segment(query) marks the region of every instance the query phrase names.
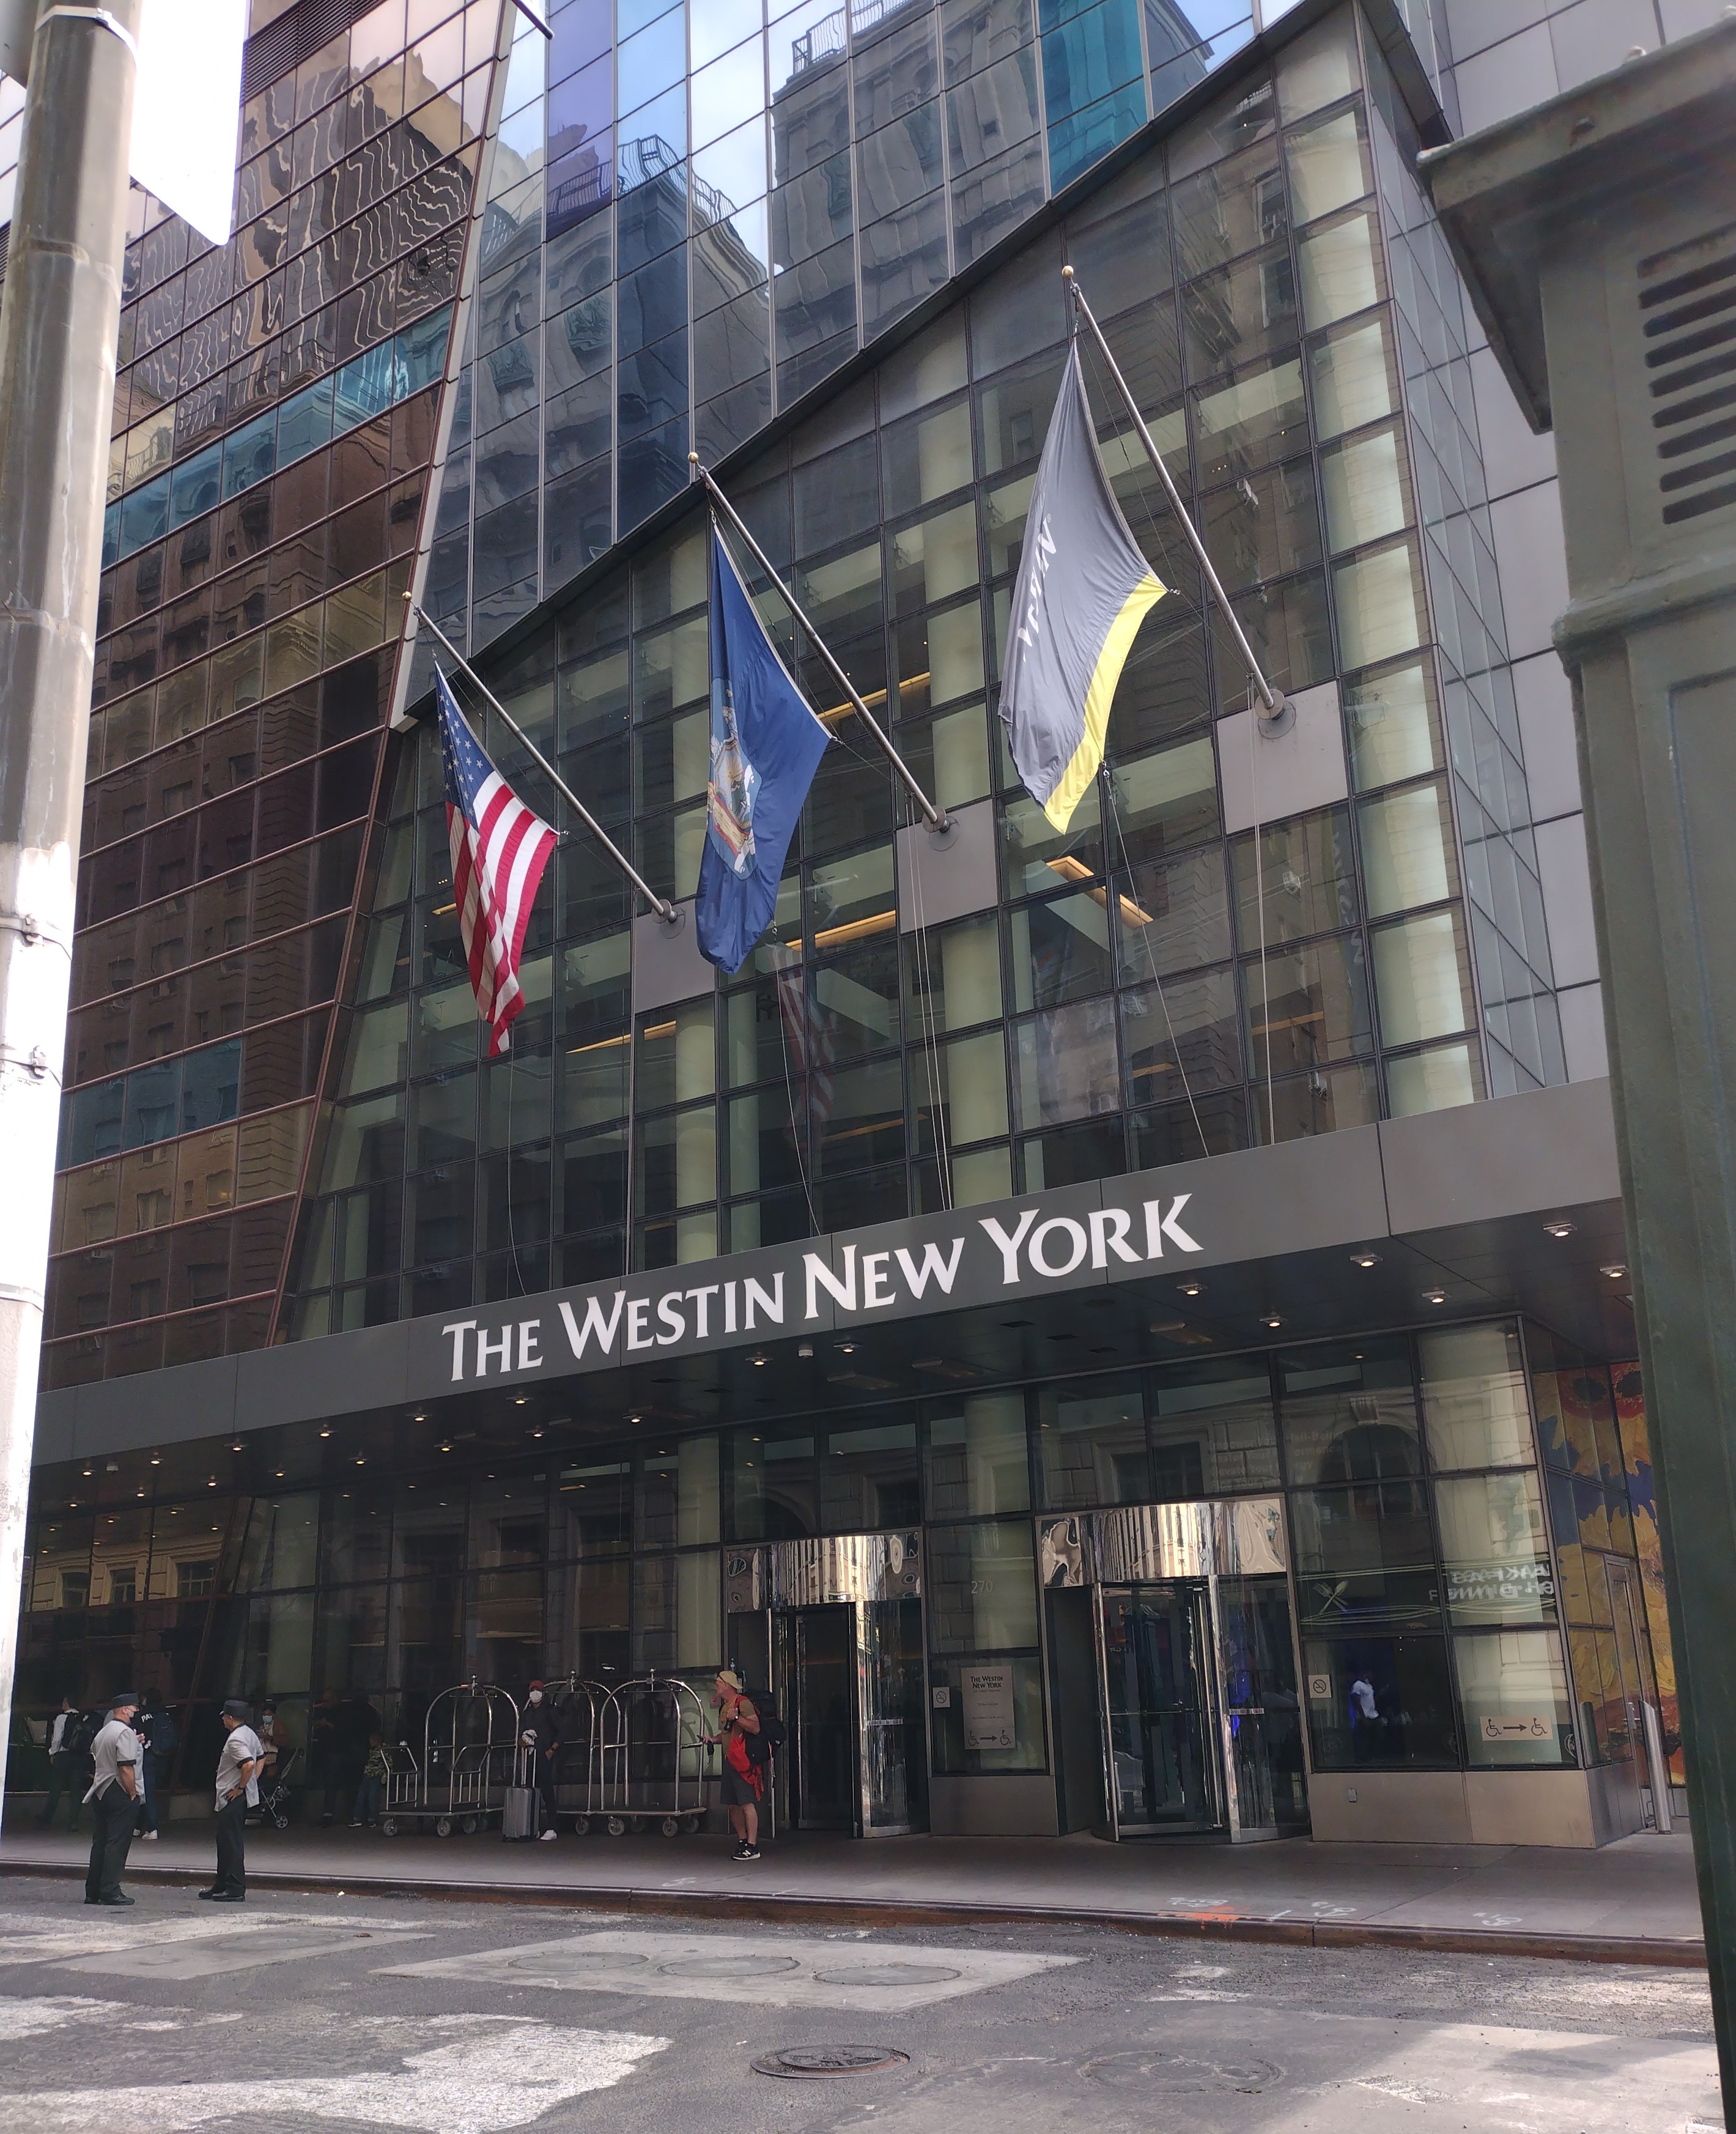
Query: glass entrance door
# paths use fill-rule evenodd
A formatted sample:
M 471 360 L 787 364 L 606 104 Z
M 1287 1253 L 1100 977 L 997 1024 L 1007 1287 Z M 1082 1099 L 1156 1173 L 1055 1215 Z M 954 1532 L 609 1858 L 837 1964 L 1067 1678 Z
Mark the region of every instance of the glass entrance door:
M 785 1691 L 783 1703 L 791 1755 L 788 1778 L 788 1816 L 794 1828 L 854 1831 L 857 1823 L 855 1610 L 848 1604 L 821 1605 L 779 1612 L 779 1643 L 784 1650 Z
M 1223 1725 L 1237 1837 L 1275 1835 L 1308 1827 L 1309 1813 L 1295 1654 L 1287 1583 L 1281 1576 L 1221 1578 L 1218 1588 L 1224 1707 Z
M 862 1603 L 860 1629 L 859 1689 L 861 1711 L 861 1830 L 864 1835 L 893 1835 L 926 1827 L 926 1765 L 921 1602 L 912 1599 L 891 1599 Z
M 1213 1734 L 1207 1591 L 1203 1582 L 1172 1581 L 1099 1588 L 1112 1830 L 1114 1836 L 1217 1830 L 1224 1821 Z

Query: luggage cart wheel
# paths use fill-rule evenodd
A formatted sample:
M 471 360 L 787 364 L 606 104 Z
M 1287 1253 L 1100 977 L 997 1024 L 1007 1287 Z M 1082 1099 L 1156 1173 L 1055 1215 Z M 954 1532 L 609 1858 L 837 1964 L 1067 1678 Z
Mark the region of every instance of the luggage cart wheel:
M 586 1814 L 579 1814 L 573 1818 L 572 1831 L 575 1836 L 583 1836 L 587 1834 L 591 1828 L 591 1818 Z
M 467 1815 L 462 1818 L 460 1826 L 461 1832 L 467 1837 L 474 1835 L 479 1827 L 479 1818 L 473 1815 Z
M 379 1827 L 383 1836 L 388 1838 L 394 1837 L 398 1832 L 399 1826 L 395 1818 L 387 1817 L 382 1820 Z
M 287 1813 L 278 1812 L 274 1813 L 272 1818 L 275 1827 L 281 1831 L 287 1828 L 289 1819 Z
M 685 1818 L 682 1827 L 685 1832 L 689 1835 L 696 1834 L 701 1830 L 702 1819 L 700 1815 L 693 1814 Z
M 665 1817 L 661 1820 L 660 1827 L 662 1834 L 667 1838 L 673 1838 L 680 1833 L 682 1825 L 678 1818 L 673 1815 Z
M 448 1838 L 452 1832 L 453 1826 L 450 1818 L 442 1817 L 436 1821 L 435 1826 L 435 1834 L 441 1838 Z
M 619 1837 L 625 1834 L 628 1827 L 625 1821 L 619 1816 L 612 1816 L 608 1818 L 606 1827 L 610 1837 Z

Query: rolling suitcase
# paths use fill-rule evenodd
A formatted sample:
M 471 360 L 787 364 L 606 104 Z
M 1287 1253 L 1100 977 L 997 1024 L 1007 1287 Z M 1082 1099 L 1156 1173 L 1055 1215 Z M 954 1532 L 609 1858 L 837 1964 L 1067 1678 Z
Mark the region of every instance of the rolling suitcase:
M 505 1789 L 502 1815 L 502 1835 L 506 1841 L 536 1840 L 540 1835 L 540 1796 L 535 1788 L 514 1786 Z

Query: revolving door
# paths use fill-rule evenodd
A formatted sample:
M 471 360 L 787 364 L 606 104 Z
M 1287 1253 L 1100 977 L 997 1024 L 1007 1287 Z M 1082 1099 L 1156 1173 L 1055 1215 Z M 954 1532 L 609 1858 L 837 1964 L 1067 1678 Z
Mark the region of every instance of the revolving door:
M 1242 1842 L 1290 1835 L 1309 1827 L 1300 1705 L 1281 1504 L 1275 1498 L 1137 1507 L 1041 1522 L 1038 1552 L 1047 1603 L 1063 1828 L 1091 1827 L 1112 1838 L 1221 1835 Z M 1096 1710 L 1084 1711 L 1079 1676 L 1087 1652 Z M 1093 1745 L 1098 1768 L 1086 1767 Z
M 837 1831 L 861 1837 L 897 1835 L 927 1828 L 928 1753 L 919 1541 L 914 1533 L 845 1536 L 773 1543 L 733 1553 L 726 1567 L 730 1651 L 747 1673 L 750 1687 L 769 1686 L 787 1737 L 774 1773 L 777 1820 L 785 1828 Z

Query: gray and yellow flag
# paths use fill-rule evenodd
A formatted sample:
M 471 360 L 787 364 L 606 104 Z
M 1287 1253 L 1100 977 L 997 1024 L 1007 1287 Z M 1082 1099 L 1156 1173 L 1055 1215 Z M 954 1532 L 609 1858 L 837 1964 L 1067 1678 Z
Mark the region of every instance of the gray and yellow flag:
M 1108 712 L 1121 669 L 1143 616 L 1166 590 L 1152 572 L 1122 516 L 1101 460 L 1075 343 L 1070 354 L 1035 478 L 1005 652 L 1000 710 L 1022 780 L 1056 828 L 1064 830 L 1102 761 Z

